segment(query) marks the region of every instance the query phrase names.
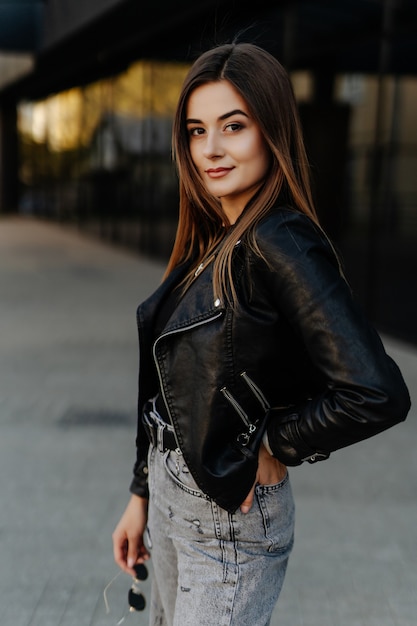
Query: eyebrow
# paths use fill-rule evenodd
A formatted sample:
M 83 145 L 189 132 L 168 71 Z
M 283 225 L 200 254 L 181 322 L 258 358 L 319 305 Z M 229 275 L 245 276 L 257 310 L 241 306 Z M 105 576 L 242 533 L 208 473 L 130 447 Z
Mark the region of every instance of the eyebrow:
M 218 121 L 222 121 L 234 115 L 239 114 L 249 118 L 248 114 L 243 111 L 239 109 L 235 109 L 220 116 L 219 115 Z M 193 123 L 202 123 L 202 120 L 190 118 L 186 120 L 187 125 L 188 124 Z

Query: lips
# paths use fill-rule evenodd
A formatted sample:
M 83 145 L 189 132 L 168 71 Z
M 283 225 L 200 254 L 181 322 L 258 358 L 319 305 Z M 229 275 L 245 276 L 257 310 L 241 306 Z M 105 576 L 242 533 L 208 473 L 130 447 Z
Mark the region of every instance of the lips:
M 207 170 L 206 169 L 206 174 L 211 178 L 220 178 L 226 175 L 235 168 L 226 168 L 220 167 L 218 168 L 211 168 Z

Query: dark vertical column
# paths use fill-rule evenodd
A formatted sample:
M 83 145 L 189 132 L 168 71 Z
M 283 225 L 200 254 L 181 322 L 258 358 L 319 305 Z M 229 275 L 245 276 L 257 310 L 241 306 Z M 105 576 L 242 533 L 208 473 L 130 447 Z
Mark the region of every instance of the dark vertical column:
M 348 106 L 334 102 L 333 95 L 335 74 L 333 68 L 328 65 L 314 69 L 314 92 L 312 102 L 298 104 L 307 151 L 311 164 L 311 177 L 318 213 L 325 228 L 334 239 L 340 238 L 345 219 L 343 212 L 345 205 L 343 198 L 343 184 L 346 162 L 350 110 Z M 283 61 L 288 72 L 293 69 L 297 52 L 299 4 L 296 0 L 292 0 L 285 3 L 283 7 Z
M 0 213 L 17 211 L 18 202 L 18 151 L 16 102 L 13 100 L 5 99 L 0 101 Z
M 384 193 L 390 193 L 385 185 L 390 183 L 387 181 L 382 185 L 384 148 L 383 127 L 386 112 L 385 108 L 387 99 L 386 88 L 386 76 L 389 71 L 391 63 L 391 44 L 393 32 L 396 0 L 383 0 L 382 24 L 380 37 L 378 83 L 373 146 L 370 167 L 370 192 L 368 238 L 368 250 L 367 295 L 367 310 L 371 318 L 375 317 L 377 302 L 378 284 L 379 240 L 381 228 L 381 205 L 382 201 L 381 192 L 384 187 Z
M 296 52 L 297 40 L 298 16 L 298 0 L 291 0 L 284 5 L 283 10 L 283 63 L 288 72 L 294 67 L 294 61 Z
M 306 146 L 311 168 L 311 176 L 315 200 L 319 217 L 326 231 L 336 242 L 342 238 L 347 222 L 345 193 L 344 184 L 346 167 L 350 117 L 350 106 L 346 104 L 335 102 L 333 97 L 335 76 L 332 68 L 316 68 L 314 75 L 314 90 L 312 102 L 300 103 L 299 108 Z

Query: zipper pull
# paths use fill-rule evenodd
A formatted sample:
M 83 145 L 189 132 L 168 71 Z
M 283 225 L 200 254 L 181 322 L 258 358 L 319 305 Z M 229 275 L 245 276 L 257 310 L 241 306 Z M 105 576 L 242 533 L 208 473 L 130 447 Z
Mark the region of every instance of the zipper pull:
M 204 267 L 204 263 L 202 261 L 195 271 L 194 276 L 196 277 L 200 274 Z

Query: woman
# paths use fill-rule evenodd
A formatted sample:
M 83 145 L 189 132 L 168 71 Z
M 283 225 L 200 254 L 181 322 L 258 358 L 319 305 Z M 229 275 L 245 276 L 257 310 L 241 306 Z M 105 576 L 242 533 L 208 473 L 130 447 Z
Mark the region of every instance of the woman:
M 286 467 L 327 459 L 331 452 L 381 432 L 405 418 L 410 406 L 408 391 L 396 364 L 386 355 L 379 337 L 353 300 L 332 246 L 318 223 L 311 196 L 308 166 L 289 77 L 276 59 L 253 44 L 227 44 L 204 53 L 193 65 L 183 85 L 174 122 L 174 152 L 180 179 L 180 213 L 176 239 L 163 285 L 138 308 L 140 359 L 137 458 L 129 503 L 113 535 L 115 559 L 122 569 L 134 576 L 133 565 L 150 557 L 143 536 L 148 526 L 154 573 L 150 623 L 173 626 L 267 626 L 282 585 L 293 540 L 294 508 Z

